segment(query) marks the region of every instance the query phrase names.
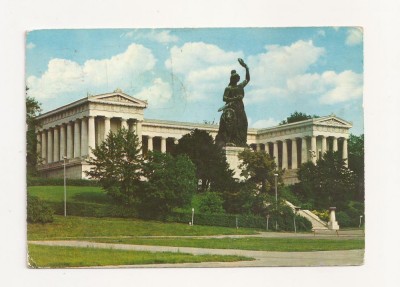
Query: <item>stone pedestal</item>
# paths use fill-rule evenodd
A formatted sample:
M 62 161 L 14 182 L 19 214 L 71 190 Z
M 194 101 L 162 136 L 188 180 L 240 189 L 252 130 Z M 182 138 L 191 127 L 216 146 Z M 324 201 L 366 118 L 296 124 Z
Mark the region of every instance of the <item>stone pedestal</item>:
M 337 220 L 336 222 L 335 213 L 336 207 L 331 207 L 329 208 L 330 212 L 330 219 L 328 223 L 328 228 L 332 230 L 339 230 L 339 226 Z
M 224 148 L 228 164 L 229 164 L 230 170 L 231 168 L 234 172 L 234 178 L 241 180 L 244 180 L 244 177 L 241 176 L 241 170 L 239 167 L 240 163 L 241 163 L 237 155 L 245 149 L 242 147 L 236 147 L 226 146 Z

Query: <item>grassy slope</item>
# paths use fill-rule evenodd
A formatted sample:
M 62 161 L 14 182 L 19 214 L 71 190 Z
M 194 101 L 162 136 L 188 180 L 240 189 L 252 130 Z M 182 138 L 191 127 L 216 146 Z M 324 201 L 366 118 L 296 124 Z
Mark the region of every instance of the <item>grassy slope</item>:
M 103 204 L 107 204 L 110 202 L 110 198 L 106 194 L 100 187 L 82 186 L 67 186 L 67 202 L 73 201 L 76 202 L 89 202 Z M 28 189 L 28 193 L 32 195 L 36 196 L 45 201 L 52 202 L 64 202 L 64 186 L 29 186 Z
M 101 218 L 69 217 L 55 216 L 55 222 L 48 224 L 28 224 L 28 240 L 38 240 L 59 239 L 83 237 L 93 237 L 110 236 L 114 237 L 123 236 L 182 236 L 205 235 L 248 234 L 254 234 L 257 232 L 252 229 L 239 229 L 222 227 L 202 226 L 190 226 L 186 224 L 172 223 L 166 223 L 154 221 L 148 221 L 133 219 L 107 218 Z
M 82 248 L 68 247 L 49 246 L 29 245 L 29 262 L 32 267 L 51 267 L 55 268 L 72 267 L 126 265 L 150 264 L 173 263 L 179 263 L 218 262 L 230 262 L 248 260 L 252 260 L 251 258 L 240 256 L 228 256 L 206 255 L 194 255 L 182 253 L 156 252 L 155 253 L 140 251 L 115 250 L 109 249 Z

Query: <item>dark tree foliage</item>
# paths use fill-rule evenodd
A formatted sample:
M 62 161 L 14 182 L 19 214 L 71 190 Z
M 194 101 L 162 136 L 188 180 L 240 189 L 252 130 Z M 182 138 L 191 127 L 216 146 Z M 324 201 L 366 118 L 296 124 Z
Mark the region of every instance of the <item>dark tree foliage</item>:
M 142 165 L 142 158 L 140 144 L 137 136 L 133 131 L 129 131 L 123 128 L 114 133 L 110 132 L 107 138 L 98 146 L 94 149 L 92 149 L 94 157 L 89 159 L 88 163 L 94 166 L 86 174 L 92 179 L 96 179 L 106 192 L 112 197 L 119 202 L 126 205 L 130 205 L 134 203 L 141 187 Z
M 345 166 L 345 162 L 340 156 L 339 152 L 328 151 L 321 160 L 320 158 L 315 165 L 311 162 L 303 163 L 298 172 L 298 177 L 300 181 L 299 187 L 303 197 L 312 203 L 314 209 L 326 209 L 333 205 L 340 210 L 345 208 L 348 203 L 354 196 L 356 188 L 356 178 L 353 172 Z
M 193 195 L 196 189 L 196 185 L 195 166 L 186 155 L 179 155 L 175 157 L 167 153 L 150 152 L 143 166 L 143 175 L 147 180 L 143 182 L 143 188 L 139 197 L 140 201 L 138 205 L 139 212 L 143 217 L 163 219 L 175 208 L 182 207 L 190 203 Z
M 288 117 L 284 120 L 279 123 L 279 125 L 287 124 L 301 121 L 314 118 L 318 118 L 320 116 L 315 115 L 311 116 L 304 113 L 295 111 L 294 113 L 293 113 Z
M 348 157 L 349 169 L 353 171 L 357 178 L 357 192 L 355 200 L 364 202 L 364 190 L 365 186 L 364 183 L 365 179 L 364 174 L 364 134 L 358 136 L 354 135 L 350 135 L 348 143 Z
M 26 153 L 27 175 L 32 175 L 33 177 L 37 173 L 36 169 L 38 161 L 39 163 L 40 158 L 37 152 L 37 144 L 38 144 L 35 131 L 38 126 L 38 122 L 37 122 L 36 118 L 41 111 L 40 103 L 32 97 L 26 96 L 26 129 L 27 127 L 26 136 Z
M 229 213 L 234 214 L 249 214 L 264 215 L 267 199 L 267 195 L 264 193 L 260 193 L 258 188 L 254 182 L 246 181 L 236 183 L 233 188 L 222 193 L 222 196 L 224 200 L 223 206 L 225 210 Z
M 254 151 L 246 148 L 243 152 L 239 153 L 238 157 L 241 161 L 240 167 L 242 171 L 241 175 L 245 177 L 249 181 L 261 186 L 261 192 L 265 193 L 272 188 L 275 184 L 275 178 L 274 174 L 278 174 L 278 178 L 280 183 L 282 180 L 281 176 L 283 171 L 278 171 L 276 164 L 273 158 L 268 154 L 264 151 Z
M 197 179 L 201 180 L 201 185 L 200 190 L 204 192 L 210 189 L 217 191 L 222 191 L 230 188 L 234 182 L 233 177 L 233 173 L 230 169 L 222 149 L 213 143 L 214 141 L 212 137 L 208 132 L 196 129 L 190 133 L 183 136 L 176 147 L 174 153 L 175 155 L 186 154 L 196 166 L 196 175 Z

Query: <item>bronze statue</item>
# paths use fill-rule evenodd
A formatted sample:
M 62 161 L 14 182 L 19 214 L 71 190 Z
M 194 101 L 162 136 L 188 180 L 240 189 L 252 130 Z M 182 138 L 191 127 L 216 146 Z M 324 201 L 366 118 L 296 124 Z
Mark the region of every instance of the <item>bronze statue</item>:
M 234 146 L 243 147 L 247 146 L 247 134 L 248 124 L 243 102 L 244 94 L 244 88 L 250 80 L 249 68 L 242 59 L 238 58 L 238 63 L 246 69 L 246 76 L 245 80 L 238 84 L 240 77 L 235 70 L 231 70 L 230 83 L 224 90 L 223 101 L 227 103 L 217 111 L 222 111 L 220 121 L 218 134 L 216 138 L 216 143 L 220 146 Z

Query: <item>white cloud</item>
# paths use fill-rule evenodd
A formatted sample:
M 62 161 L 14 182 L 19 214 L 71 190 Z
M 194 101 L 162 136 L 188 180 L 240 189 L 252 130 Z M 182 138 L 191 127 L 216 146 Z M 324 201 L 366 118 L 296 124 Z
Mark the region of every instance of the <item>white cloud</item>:
M 34 43 L 30 42 L 26 45 L 27 50 L 28 49 L 34 49 L 36 46 Z
M 251 124 L 251 127 L 254 128 L 264 128 L 276 126 L 279 124 L 279 121 L 276 120 L 272 118 L 267 118 L 269 119 L 265 119 L 259 120 Z
M 102 92 L 119 88 L 123 90 L 128 89 L 140 75 L 154 68 L 156 60 L 150 50 L 141 45 L 132 44 L 122 53 L 114 56 L 108 59 L 96 60 L 88 60 L 81 65 L 73 61 L 62 59 L 53 59 L 49 61 L 47 70 L 39 77 L 33 76 L 28 77 L 27 82 L 29 89 L 29 94 L 39 100 L 52 98 L 79 93 L 74 97 L 80 97 L 87 92 L 93 93 Z
M 363 79 L 361 74 L 358 74 L 352 71 L 345 71 L 339 74 L 329 71 L 322 74 L 322 81 L 328 86 L 332 87 L 331 89 L 327 89 L 320 99 L 321 104 L 332 104 L 336 103 L 343 102 L 354 99 L 361 98 L 363 93 Z
M 249 64 L 251 76 L 251 89 L 246 95 L 245 102 L 250 103 L 261 102 L 273 97 L 289 97 L 291 94 L 288 85 L 291 79 L 304 74 L 316 63 L 325 52 L 323 48 L 314 46 L 313 41 L 304 41 L 300 40 L 289 46 L 266 46 L 266 52 L 253 56 L 249 56 Z
M 138 30 L 136 30 L 125 33 L 120 36 L 125 38 L 142 39 L 146 39 L 157 42 L 163 44 L 175 43 L 179 41 L 179 38 L 176 36 L 171 34 L 171 31 L 167 30 L 152 30 L 148 32 L 146 32 Z
M 351 28 L 347 30 L 347 31 L 346 45 L 352 46 L 360 44 L 363 40 L 363 33 L 362 28 Z
M 231 69 L 240 69 L 236 58 L 243 57 L 243 52 L 228 52 L 221 49 L 218 46 L 199 42 L 187 43 L 180 47 L 175 46 L 170 49 L 170 58 L 166 60 L 165 65 L 174 75 L 182 79 L 182 83 L 185 87 L 187 98 L 190 101 L 209 99 L 213 96 L 218 96 L 222 99 L 223 90 L 229 81 L 230 73 Z
M 150 106 L 159 106 L 169 101 L 172 95 L 171 87 L 170 87 L 169 83 L 165 82 L 160 78 L 156 78 L 150 87 L 147 87 L 141 90 L 138 94 L 137 94 L 133 96 L 143 100 L 147 100 L 149 102 Z
M 297 99 L 301 98 L 305 101 L 317 101 L 322 104 L 332 104 L 346 101 L 362 97 L 362 74 L 358 74 L 352 71 L 346 71 L 339 73 L 331 71 L 326 71 L 322 73 L 310 73 L 309 71 L 325 53 L 325 49 L 314 46 L 313 41 L 298 41 L 289 46 L 267 46 L 265 53 L 249 57 L 249 64 L 251 76 L 251 83 L 246 93 L 245 100 L 246 104 L 249 104 L 267 101 L 272 98 Z
M 346 101 L 362 97 L 362 92 L 363 82 L 362 75 L 351 71 L 346 71 L 339 73 L 332 71 L 327 71 L 321 74 L 305 74 L 297 76 L 288 80 L 288 88 L 290 93 L 298 96 L 307 95 L 318 96 L 320 104 L 332 104 Z

